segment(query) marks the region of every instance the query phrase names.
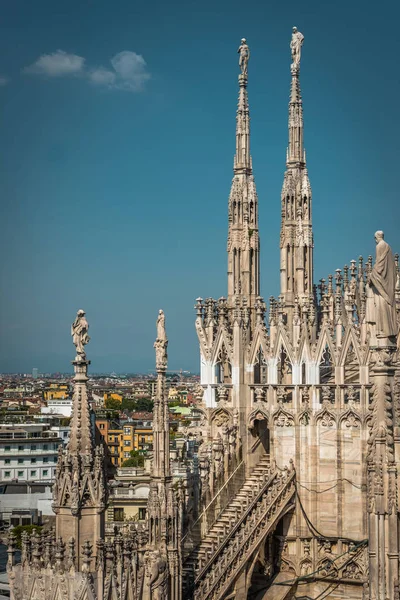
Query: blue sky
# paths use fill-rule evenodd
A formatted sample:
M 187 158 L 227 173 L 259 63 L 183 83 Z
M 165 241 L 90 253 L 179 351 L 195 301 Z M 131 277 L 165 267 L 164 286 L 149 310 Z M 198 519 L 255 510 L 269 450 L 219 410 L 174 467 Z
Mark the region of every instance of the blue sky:
M 153 343 L 158 308 L 165 309 L 169 339 L 169 368 L 199 370 L 193 306 L 195 298 L 226 295 L 227 202 L 232 175 L 238 71 L 236 50 L 244 35 L 252 51 L 249 67 L 249 93 L 252 123 L 252 157 L 260 204 L 261 284 L 263 296 L 278 295 L 280 192 L 285 164 L 290 54 L 288 46 L 293 24 L 304 34 L 301 79 L 305 119 L 305 141 L 313 198 L 316 281 L 357 256 L 374 253 L 373 231 L 382 228 L 395 251 L 400 251 L 398 182 L 400 125 L 399 117 L 398 28 L 400 10 L 397 2 L 274 2 L 225 0 L 213 2 L 184 1 L 135 3 L 130 0 L 2 1 L 0 17 L 0 145 L 1 249 L 0 371 L 67 371 L 74 356 L 69 327 L 78 308 L 86 309 L 92 340 L 87 350 L 94 371 L 143 371 L 154 366 Z

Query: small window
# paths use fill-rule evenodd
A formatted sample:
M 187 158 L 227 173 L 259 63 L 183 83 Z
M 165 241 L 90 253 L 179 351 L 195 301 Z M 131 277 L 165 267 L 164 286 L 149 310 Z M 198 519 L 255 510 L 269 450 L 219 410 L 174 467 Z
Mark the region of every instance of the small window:
M 18 471 L 18 477 L 23 477 L 24 475 L 24 471 Z
M 129 440 L 125 440 L 124 442 L 124 446 L 130 446 L 131 442 Z
M 5 464 L 8 465 L 11 463 L 11 459 L 5 459 Z
M 30 474 L 31 476 L 32 477 L 36 477 L 37 471 L 35 470 L 31 470 Z
M 37 450 L 36 449 L 36 445 L 31 445 L 31 449 L 30 447 L 31 451 Z
M 99 427 L 100 429 L 104 429 L 104 424 L 102 423 L 100 423 Z
M 24 451 L 24 446 L 23 445 L 19 445 L 18 447 L 18 451 Z
M 145 520 L 146 516 L 146 508 L 139 508 L 139 520 Z
M 11 471 L 6 471 L 5 470 L 4 475 L 6 478 L 11 476 Z
M 11 446 L 5 446 L 5 450 L 6 452 L 11 450 Z
M 114 521 L 123 521 L 124 519 L 124 509 L 122 508 L 114 508 Z
M 24 459 L 22 458 L 18 458 L 18 464 L 24 464 Z
M 46 469 L 44 470 L 43 471 L 43 475 L 44 477 L 48 476 L 48 470 Z
M 31 458 L 30 462 L 32 463 L 30 464 L 36 464 L 36 458 Z
M 44 457 L 43 459 L 43 463 L 48 463 L 48 457 Z
M 48 450 L 48 445 L 46 444 L 43 445 L 43 450 Z

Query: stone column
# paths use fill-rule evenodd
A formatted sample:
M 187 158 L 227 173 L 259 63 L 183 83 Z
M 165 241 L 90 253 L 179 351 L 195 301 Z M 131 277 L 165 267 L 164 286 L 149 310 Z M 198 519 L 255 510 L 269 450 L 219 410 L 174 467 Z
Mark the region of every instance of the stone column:
M 394 597 L 395 585 L 399 575 L 399 531 L 397 515 L 398 508 L 397 491 L 397 469 L 394 453 L 394 435 L 393 427 L 394 419 L 393 402 L 394 366 L 393 362 L 396 348 L 392 346 L 372 348 L 371 371 L 373 400 L 371 408 L 372 414 L 372 423 L 367 460 L 368 474 L 367 478 L 368 498 L 369 577 L 370 586 L 369 593 L 370 600 L 386 600 Z

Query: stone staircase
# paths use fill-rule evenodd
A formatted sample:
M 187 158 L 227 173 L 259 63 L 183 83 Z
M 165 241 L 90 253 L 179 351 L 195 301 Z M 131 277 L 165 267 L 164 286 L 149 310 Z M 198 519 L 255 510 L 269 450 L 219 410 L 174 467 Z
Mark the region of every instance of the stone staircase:
M 197 548 L 193 550 L 184 562 L 184 577 L 185 585 L 183 598 L 194 598 L 198 600 L 216 600 L 222 599 L 242 570 L 248 560 L 287 510 L 295 494 L 295 472 L 293 468 L 282 470 L 271 467 L 269 456 L 264 455 L 242 487 L 205 536 Z

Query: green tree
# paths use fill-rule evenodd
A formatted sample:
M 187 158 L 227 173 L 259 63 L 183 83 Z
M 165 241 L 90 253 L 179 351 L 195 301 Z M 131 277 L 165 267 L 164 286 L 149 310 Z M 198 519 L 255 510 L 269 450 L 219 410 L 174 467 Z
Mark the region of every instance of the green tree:
M 116 399 L 110 398 L 109 398 L 105 400 L 105 407 L 108 409 L 119 411 L 121 410 L 121 402 Z
M 153 412 L 153 408 L 154 404 L 153 401 L 148 398 L 139 398 L 136 402 L 136 411 L 147 412 Z
M 130 458 L 126 460 L 122 463 L 122 467 L 143 467 L 144 465 L 144 456 L 141 454 L 136 450 L 132 450 L 130 453 Z
M 18 525 L 12 529 L 12 532 L 16 538 L 16 545 L 18 549 L 21 549 L 22 543 L 22 532 L 26 532 L 30 535 L 31 535 L 33 531 L 37 531 L 39 533 L 42 531 L 43 527 L 35 525 Z
M 135 411 L 136 409 L 136 401 L 132 399 L 123 398 L 121 406 L 122 411 L 123 410 L 127 410 L 131 412 Z

